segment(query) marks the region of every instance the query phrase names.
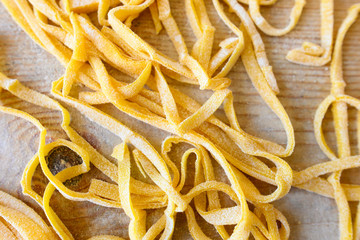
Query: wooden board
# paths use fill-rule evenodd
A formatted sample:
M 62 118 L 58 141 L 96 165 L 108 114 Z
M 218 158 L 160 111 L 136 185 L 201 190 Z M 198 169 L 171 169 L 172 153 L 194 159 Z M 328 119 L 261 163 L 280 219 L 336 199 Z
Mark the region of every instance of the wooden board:
M 317 43 L 320 41 L 320 29 L 319 0 L 309 0 L 297 28 L 285 37 L 263 37 L 270 62 L 274 69 L 281 92 L 279 97 L 291 119 L 296 132 L 296 148 L 292 156 L 286 159 L 294 169 L 299 170 L 316 163 L 328 161 L 317 145 L 313 133 L 313 116 L 318 105 L 328 94 L 330 89 L 329 78 L 329 67 L 306 67 L 287 62 L 284 57 L 289 50 L 299 46 L 305 40 Z M 15 24 L 2 5 L 0 5 L 0 71 L 23 82 L 27 86 L 48 94 L 52 81 L 64 74 L 64 69 L 57 60 L 38 46 Z M 338 239 L 338 223 L 336 206 L 333 200 L 293 188 L 288 195 L 274 204 L 282 211 L 289 221 L 291 228 L 291 239 Z M 36 151 L 38 133 L 32 125 L 16 118 L 0 113 L 0 188 L 22 199 L 41 213 L 41 209 L 30 199 L 21 193 L 20 179 L 25 166 Z M 245 130 L 258 136 L 285 143 L 285 135 L 278 120 L 265 105 L 251 84 L 240 60 L 229 75 L 232 80 L 231 88 L 234 92 L 235 106 L 241 125 Z M 121 210 L 108 209 L 87 203 L 74 203 L 57 196 L 52 203 L 55 209 L 77 239 L 85 239 L 96 234 L 113 234 L 127 238 L 127 229 L 128 219 Z M 344 50 L 344 61 L 345 79 L 347 83 L 347 93 L 355 97 L 360 98 L 360 26 L 359 21 L 352 28 L 345 41 Z M 111 153 L 112 147 L 119 143 L 120 139 L 90 122 L 74 110 L 70 109 L 72 114 L 72 124 L 90 143 L 107 156 Z M 1 94 L 2 104 L 26 110 L 36 117 L 49 128 L 48 142 L 64 136 L 60 128 L 60 116 L 56 113 L 26 104 L 5 92 Z M 155 36 L 149 12 L 145 11 L 135 23 L 135 31 L 160 50 L 171 56 L 176 57 L 174 49 L 165 33 Z M 162 139 L 168 135 L 164 132 L 159 131 L 116 111 L 105 105 L 102 110 L 110 111 L 120 120 L 148 138 L 155 146 L 159 147 Z M 293 1 L 280 0 L 274 7 L 263 8 L 263 13 L 268 20 L 277 26 L 285 26 Z M 194 37 L 184 15 L 184 4 L 182 0 L 171 0 L 173 13 L 190 49 L 194 41 Z M 215 13 L 210 0 L 206 0 L 212 23 L 217 27 L 216 44 L 231 34 Z M 337 29 L 344 18 L 348 8 L 357 0 L 335 0 L 335 20 Z M 179 214 L 174 239 L 192 239 L 187 232 L 184 215 Z M 188 86 L 177 84 L 178 87 L 203 102 L 211 95 L 209 91 L 200 92 Z M 357 155 L 356 140 L 355 112 L 350 110 L 350 129 L 353 153 Z M 359 169 L 345 171 L 342 182 L 360 184 Z M 333 147 L 335 143 L 330 115 L 327 115 L 324 126 L 326 134 Z M 161 213 L 155 211 L 149 213 L 149 218 L 154 219 Z

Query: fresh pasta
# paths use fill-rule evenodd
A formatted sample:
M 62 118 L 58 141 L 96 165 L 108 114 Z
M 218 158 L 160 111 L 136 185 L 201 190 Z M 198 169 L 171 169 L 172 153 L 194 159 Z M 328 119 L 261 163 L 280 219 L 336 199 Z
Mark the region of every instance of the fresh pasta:
M 292 30 L 300 18 L 305 1 L 297 0 L 291 12 L 289 25 L 283 29 L 275 29 L 260 15 L 260 5 L 273 5 L 276 1 L 251 0 L 245 1 L 228 0 L 224 1 L 242 22 L 238 28 L 227 16 L 220 1 L 212 1 L 218 15 L 234 35 L 223 40 L 218 51 L 213 53 L 215 28 L 211 23 L 203 0 L 185 0 L 185 11 L 196 40 L 190 52 L 172 14 L 169 0 L 90 0 L 86 1 L 66 0 L 57 1 L 35 0 L 1 0 L 13 18 L 35 42 L 57 58 L 65 68 L 63 76 L 52 83 L 51 93 L 54 99 L 26 87 L 19 82 L 0 73 L 0 88 L 31 104 L 60 112 L 62 116 L 61 126 L 69 140 L 59 139 L 51 143 L 45 143 L 46 129 L 36 118 L 25 112 L 12 108 L 0 106 L 0 111 L 17 116 L 34 124 L 40 132 L 38 150 L 25 168 L 21 182 L 24 193 L 34 199 L 42 208 L 51 226 L 47 225 L 34 211 L 22 203 L 15 208 L 15 200 L 0 191 L 8 203 L 0 197 L 0 215 L 8 225 L 0 221 L 0 232 L 10 239 L 18 239 L 17 235 L 29 239 L 74 239 L 73 235 L 50 206 L 51 197 L 57 189 L 66 199 L 74 201 L 88 201 L 105 207 L 122 208 L 130 220 L 128 231 L 129 239 L 171 239 L 175 228 L 177 214 L 185 213 L 190 234 L 195 239 L 211 239 L 197 221 L 196 214 L 212 226 L 222 239 L 289 239 L 290 227 L 284 215 L 271 204 L 285 196 L 293 186 L 334 198 L 339 209 L 341 237 L 358 235 L 358 213 L 353 230 L 348 201 L 360 201 L 360 186 L 341 184 L 339 180 L 342 170 L 360 166 L 359 156 L 350 156 L 347 132 L 346 103 L 359 108 L 358 100 L 344 94 L 341 64 L 341 47 L 344 36 L 360 11 L 359 4 L 353 6 L 338 33 L 331 68 L 332 93 L 319 107 L 316 113 L 314 126 L 318 144 L 331 161 L 318 164 L 298 172 L 293 170 L 283 158 L 291 155 L 295 146 L 294 130 L 289 117 L 276 95 L 279 91 L 275 76 L 267 58 L 264 44 L 256 26 L 267 35 L 280 36 Z M 232 90 L 227 89 L 231 82 L 227 75 L 240 58 L 258 94 L 281 122 L 288 138 L 286 146 L 251 135 L 241 128 L 234 107 Z M 120 139 L 111 156 L 116 163 L 101 154 L 71 127 L 70 114 L 56 99 L 76 109 L 94 123 L 110 131 Z M 286 57 L 302 64 L 323 65 L 330 60 L 332 40 L 332 1 L 322 1 L 322 24 L 323 48 L 309 43 L 300 50 L 295 50 Z M 173 59 L 156 49 L 134 32 L 131 27 L 133 20 L 149 7 L 156 34 L 164 28 L 178 55 L 178 59 Z M 108 103 L 129 116 L 171 134 L 162 142 L 160 152 L 144 137 L 115 118 L 100 110 L 96 105 Z M 81 162 L 66 168 L 57 173 L 52 172 L 46 159 L 50 152 L 64 146 L 78 156 Z M 335 155 L 326 144 L 321 128 L 322 118 L 332 104 L 340 156 Z M 66 187 L 65 181 L 89 172 L 94 166 L 113 182 L 93 178 L 87 192 L 78 192 Z M 212 91 L 212 95 L 202 104 L 174 87 L 169 79 Z M 33 176 L 38 165 L 49 182 L 43 193 L 39 194 L 32 187 Z M 195 157 L 194 179 L 189 191 L 183 192 L 188 175 L 188 162 L 191 156 Z M 169 155 L 174 146 L 184 143 L 188 146 L 182 153 L 179 167 Z M 266 195 L 261 192 L 248 176 L 275 186 L 276 190 Z M 149 227 L 146 213 L 150 208 L 162 211 L 162 216 Z M 227 182 L 219 181 L 215 175 L 214 160 L 221 167 L 227 178 Z M 130 83 L 121 80 L 108 68 L 113 68 L 133 78 Z M 132 174 L 131 167 L 136 167 L 151 183 L 140 180 Z M 220 192 L 228 196 L 233 205 L 229 207 L 221 206 Z M 226 123 L 215 116 L 215 112 L 223 107 L 226 117 Z M 105 235 L 92 237 L 89 239 L 123 239 L 115 236 Z M 76 95 L 72 91 L 76 85 L 81 87 Z M 234 226 L 233 232 L 226 229 L 227 224 Z M 96 19 L 87 15 L 92 11 L 96 13 Z M 248 13 L 241 3 L 250 5 Z M 329 173 L 330 177 L 326 179 L 320 176 Z
M 332 53 L 334 20 L 334 0 L 321 0 L 320 8 L 321 14 L 321 46 L 310 42 L 304 42 L 301 48 L 289 51 L 286 57 L 287 60 L 296 63 L 304 65 L 315 66 L 322 66 L 330 62 Z
M 279 29 L 275 28 L 268 23 L 261 14 L 260 11 L 260 4 L 261 4 L 260 0 L 250 0 L 249 3 L 249 9 L 250 15 L 254 22 L 257 26 L 259 28 L 265 33 L 268 35 L 273 36 L 281 36 L 286 34 L 292 30 L 296 25 L 299 20 L 300 17 L 304 6 L 305 6 L 306 1 L 304 0 L 295 0 L 294 6 L 291 11 L 290 16 L 290 21 L 288 25 L 282 29 Z

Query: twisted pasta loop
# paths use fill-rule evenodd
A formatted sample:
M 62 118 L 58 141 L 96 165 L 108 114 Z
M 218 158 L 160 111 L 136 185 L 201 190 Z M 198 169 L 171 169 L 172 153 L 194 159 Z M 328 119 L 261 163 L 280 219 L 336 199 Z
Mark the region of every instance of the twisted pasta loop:
M 305 65 L 316 66 L 322 66 L 328 63 L 331 59 L 333 40 L 334 11 L 334 0 L 321 0 L 320 10 L 321 12 L 321 46 L 310 42 L 304 42 L 301 48 L 289 51 L 286 57 L 287 60 L 296 63 Z
M 250 15 L 254 22 L 257 26 L 259 28 L 265 33 L 268 35 L 273 36 L 281 36 L 286 34 L 292 30 L 296 25 L 299 20 L 300 17 L 304 6 L 305 6 L 306 2 L 305 0 L 295 0 L 294 6 L 291 11 L 290 16 L 290 21 L 287 26 L 282 29 L 275 28 L 268 23 L 261 14 L 260 11 L 260 0 L 249 0 L 249 11 Z

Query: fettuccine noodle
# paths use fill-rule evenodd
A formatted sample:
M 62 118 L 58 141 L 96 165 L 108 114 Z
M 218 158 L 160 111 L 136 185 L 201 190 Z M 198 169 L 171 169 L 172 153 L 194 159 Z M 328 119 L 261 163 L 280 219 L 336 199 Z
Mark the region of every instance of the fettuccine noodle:
M 333 40 L 334 16 L 334 0 L 321 0 L 320 8 L 321 14 L 321 46 L 310 42 L 304 42 L 301 48 L 292 50 L 287 53 L 286 59 L 292 62 L 305 65 L 314 66 L 322 66 L 328 63 L 331 59 Z

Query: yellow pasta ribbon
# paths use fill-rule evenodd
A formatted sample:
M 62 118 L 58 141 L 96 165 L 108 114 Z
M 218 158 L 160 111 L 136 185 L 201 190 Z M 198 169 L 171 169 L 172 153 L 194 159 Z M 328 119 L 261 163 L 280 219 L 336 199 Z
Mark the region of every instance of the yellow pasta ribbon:
M 281 36 L 286 34 L 290 32 L 296 25 L 299 20 L 300 17 L 304 6 L 305 6 L 306 1 L 304 0 L 295 0 L 294 6 L 291 11 L 290 16 L 290 21 L 287 26 L 282 29 L 275 28 L 268 23 L 261 14 L 260 11 L 260 0 L 249 0 L 249 11 L 250 15 L 254 22 L 257 26 L 259 28 L 265 33 L 268 35 L 273 36 Z
M 321 14 L 321 46 L 308 42 L 303 42 L 302 48 L 290 50 L 285 58 L 289 61 L 300 64 L 312 66 L 322 66 L 328 63 L 331 59 L 333 40 L 334 14 L 334 0 L 321 0 L 320 8 Z

